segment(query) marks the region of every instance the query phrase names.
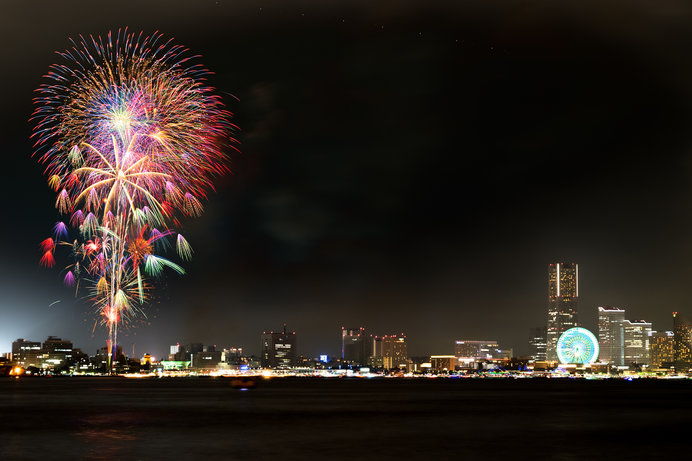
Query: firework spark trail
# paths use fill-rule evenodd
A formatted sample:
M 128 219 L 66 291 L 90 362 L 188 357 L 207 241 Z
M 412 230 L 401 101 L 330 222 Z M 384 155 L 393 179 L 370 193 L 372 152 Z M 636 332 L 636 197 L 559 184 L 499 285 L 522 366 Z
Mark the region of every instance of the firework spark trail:
M 179 258 L 189 261 L 193 252 L 187 240 L 171 228 L 179 226 L 178 215 L 197 216 L 203 211 L 201 201 L 212 188 L 212 178 L 227 172 L 227 158 L 223 148 L 233 147 L 234 139 L 228 135 L 235 128 L 220 98 L 206 82 L 207 70 L 194 62 L 196 57 L 188 55 L 188 50 L 157 33 L 151 36 L 129 33 L 125 30 L 105 37 L 82 37 L 60 55 L 66 63 L 52 65 L 46 77 L 50 80 L 39 87 L 32 119 L 35 123 L 33 134 L 35 154 L 44 165 L 49 187 L 57 193 L 55 207 L 69 218 L 54 225 L 53 236 L 41 242 L 41 264 L 48 267 L 55 265 L 54 252 L 59 245 L 70 246 L 73 260 L 64 278 L 65 285 L 86 288 L 103 324 L 108 328 L 109 361 L 117 343 L 118 326 L 136 317 L 147 298 L 148 278 L 160 277 L 165 268 L 184 274 L 181 266 L 154 253 L 173 246 L 166 238 L 173 238 Z M 66 221 L 77 230 L 75 239 L 70 241 Z

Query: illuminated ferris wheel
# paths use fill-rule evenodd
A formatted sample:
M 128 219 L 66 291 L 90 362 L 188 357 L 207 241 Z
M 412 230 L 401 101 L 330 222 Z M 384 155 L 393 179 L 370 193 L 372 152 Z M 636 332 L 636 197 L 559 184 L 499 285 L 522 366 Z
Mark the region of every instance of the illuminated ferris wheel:
M 586 364 L 595 362 L 598 358 L 599 350 L 598 342 L 595 336 L 589 330 L 579 327 L 566 330 L 560 337 L 557 344 L 557 353 L 559 361 L 564 364 L 571 363 Z

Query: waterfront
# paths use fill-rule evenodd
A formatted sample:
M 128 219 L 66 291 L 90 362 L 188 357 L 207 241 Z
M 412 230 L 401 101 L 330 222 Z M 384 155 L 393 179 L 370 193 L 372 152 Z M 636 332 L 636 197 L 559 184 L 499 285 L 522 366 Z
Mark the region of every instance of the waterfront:
M 689 450 L 688 431 L 692 401 L 692 384 L 686 380 L 612 380 L 594 381 L 567 379 L 438 379 L 279 378 L 261 380 L 257 389 L 243 391 L 231 388 L 228 378 L 166 378 L 162 379 L 74 378 L 25 378 L 0 380 L 2 410 L 0 459 L 316 459 L 346 459 L 355 457 L 369 459 L 496 459 L 502 457 L 552 459 L 654 457 L 683 454 Z

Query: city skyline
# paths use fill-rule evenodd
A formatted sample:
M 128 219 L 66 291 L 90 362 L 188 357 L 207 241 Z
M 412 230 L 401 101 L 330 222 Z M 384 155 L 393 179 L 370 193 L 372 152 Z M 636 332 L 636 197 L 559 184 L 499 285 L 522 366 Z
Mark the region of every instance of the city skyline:
M 450 337 L 493 338 L 527 354 L 527 331 L 546 322 L 545 266 L 557 261 L 580 263 L 580 324 L 596 332 L 595 306 L 624 306 L 631 318 L 652 321 L 655 330 L 669 330 L 670 311 L 691 312 L 686 291 L 691 277 L 689 236 L 691 187 L 687 141 L 692 67 L 686 40 L 692 8 L 681 5 L 675 15 L 661 15 L 654 5 L 631 3 L 616 11 L 595 0 L 544 8 L 540 2 L 527 2 L 520 16 L 507 19 L 511 2 L 467 3 L 403 1 L 379 6 L 366 2 L 295 5 L 243 2 L 128 2 L 101 12 L 73 1 L 42 5 L 8 2 L 0 30 L 2 112 L 0 130 L 5 150 L 0 187 L 4 224 L 0 229 L 0 349 L 8 349 L 15 338 L 68 337 L 89 351 L 105 343 L 104 335 L 93 330 L 95 314 L 78 293 L 61 286 L 61 260 L 54 270 L 40 269 L 38 245 L 59 217 L 41 167 L 31 158 L 30 117 L 35 88 L 70 38 L 125 28 L 150 34 L 157 30 L 203 56 L 202 62 L 216 73 L 210 79 L 234 115 L 243 154 L 231 154 L 231 175 L 218 185 L 199 221 L 183 221 L 182 229 L 195 251 L 184 278 L 169 273 L 145 310 L 148 317 L 119 336 L 125 346 L 153 352 L 175 342 L 233 343 L 259 348 L 255 332 L 288 324 L 303 336 L 299 347 L 309 353 L 329 344 L 333 355 L 340 352 L 333 328 L 361 326 L 376 332 L 406 332 L 409 354 L 449 352 Z
M 537 342 L 545 341 L 544 349 L 545 359 L 552 361 L 558 360 L 557 353 L 550 354 L 550 338 L 551 326 L 555 332 L 554 343 L 567 330 L 577 326 L 584 327 L 597 334 L 602 348 L 598 358 L 620 366 L 632 364 L 632 353 L 642 346 L 648 351 L 648 341 L 632 349 L 632 334 L 628 336 L 627 331 L 637 331 L 645 336 L 650 336 L 652 329 L 652 323 L 645 320 L 625 320 L 625 308 L 608 306 L 596 306 L 595 315 L 586 315 L 586 325 L 579 322 L 579 264 L 559 262 L 547 264 L 547 320 L 546 325 L 529 327 L 526 342 L 510 343 L 500 339 L 500 345 L 511 350 L 524 352 L 513 355 L 517 357 L 532 356 L 536 349 Z M 324 354 L 330 357 L 344 357 L 346 338 L 365 334 L 366 328 L 352 329 L 341 326 L 340 347 L 334 353 L 333 340 L 308 352 L 300 351 L 294 346 L 290 353 L 315 358 Z M 452 345 L 441 351 L 417 351 L 411 356 L 422 355 L 446 354 L 459 346 L 459 337 L 465 337 L 467 341 L 480 342 L 478 334 L 471 332 L 454 338 L 456 346 Z M 257 353 L 252 344 L 240 345 L 253 355 L 266 358 L 266 337 L 273 337 L 276 333 L 270 329 L 262 332 L 262 337 Z M 178 345 L 182 342 L 192 342 L 196 344 L 220 344 L 225 345 L 238 344 L 234 339 L 201 343 L 198 337 L 191 340 L 177 341 Z M 158 344 L 155 349 L 142 352 L 157 357 L 166 357 L 165 353 L 161 352 L 157 355 L 159 349 L 164 350 L 166 346 Z M 663 332 L 676 328 L 671 320 L 670 325 L 653 330 Z M 542 328 L 545 333 L 543 340 L 537 337 L 536 331 Z M 388 337 L 369 334 L 370 341 Z M 131 346 L 134 350 L 137 342 L 123 342 L 125 347 Z M 672 313 L 674 322 L 678 315 L 677 311 Z M 377 345 L 367 343 L 366 349 Z M 316 336 L 314 331 L 305 336 Z M 284 334 L 287 323 L 283 323 Z M 642 327 L 649 329 L 642 333 Z M 486 336 L 498 337 L 492 333 Z M 585 327 L 592 322 L 594 326 Z M 97 350 L 103 347 L 99 344 Z M 406 337 L 402 331 L 401 336 Z M 396 337 L 397 333 L 390 335 Z
M 600 352 L 597 356 L 598 360 L 616 366 L 628 366 L 632 364 L 650 364 L 649 344 L 653 333 L 672 333 L 668 328 L 678 331 L 681 325 L 687 328 L 688 322 L 679 320 L 685 317 L 677 312 L 672 313 L 672 324 L 654 329 L 651 321 L 625 319 L 625 308 L 599 305 L 595 311 L 597 329 L 592 333 L 599 338 Z M 247 350 L 249 355 L 261 357 L 263 365 L 276 364 L 268 358 L 275 344 L 288 344 L 287 350 L 280 353 L 281 361 L 285 366 L 295 363 L 298 357 L 315 358 L 326 356 L 364 363 L 367 356 L 381 356 L 387 338 L 406 342 L 406 336 L 403 332 L 383 335 L 367 334 L 365 326 L 357 329 L 341 326 L 340 351 L 334 353 L 331 345 L 324 345 L 310 352 L 301 351 L 296 347 L 295 331 L 287 332 L 287 324 L 283 323 L 282 329 L 261 331 L 260 352 L 255 354 L 253 347 L 241 344 L 240 350 Z M 560 291 L 567 295 L 568 304 L 578 293 L 578 264 L 555 263 L 548 265 L 548 299 L 547 306 L 548 320 L 546 326 L 530 327 L 525 343 L 513 344 L 495 340 L 489 341 L 479 340 L 477 335 L 466 335 L 464 340 L 454 339 L 453 349 L 458 356 L 464 356 L 459 351 L 466 344 L 487 352 L 488 358 L 495 355 L 490 350 L 503 351 L 508 358 L 530 357 L 535 360 L 558 361 L 557 352 L 554 357 L 547 356 L 550 323 L 555 321 L 555 299 Z M 576 319 L 578 313 L 570 306 L 568 327 L 562 327 L 557 339 L 566 331 L 577 326 L 584 328 Z M 571 273 L 562 276 L 565 282 L 563 289 L 558 283 L 561 265 L 572 269 Z M 444 356 L 448 351 L 425 351 L 425 353 L 408 354 L 408 357 L 432 355 Z M 229 346 L 235 348 L 238 344 L 227 341 L 218 346 L 214 342 L 213 348 Z M 170 354 L 174 354 L 182 342 L 177 342 L 177 346 L 170 346 Z M 687 339 L 682 340 L 678 334 L 678 344 L 686 343 Z M 157 356 L 162 359 L 167 355 L 163 353 Z M 203 343 L 194 342 L 199 346 L 201 351 Z M 137 355 L 132 343 L 133 356 Z M 514 354 L 516 350 L 528 352 Z M 144 354 L 155 355 L 146 350 Z M 291 359 L 283 359 L 287 354 Z
M 692 324 L 677 312 L 672 313 L 673 331 L 654 331 L 650 322 L 625 319 L 625 309 L 598 306 L 598 337 L 584 327 L 572 327 L 561 334 L 557 346 L 558 361 L 545 359 L 547 328 L 531 328 L 529 343 L 536 354 L 517 356 L 511 347 L 501 346 L 496 340 L 456 339 L 453 355 L 430 354 L 415 356 L 408 353 L 405 333 L 389 335 L 366 335 L 364 327 L 357 329 L 341 328 L 342 356 L 298 354 L 296 332 L 288 330 L 285 323 L 280 331 L 263 331 L 261 335 L 262 348 L 259 358 L 242 347 L 196 343 L 171 345 L 167 356 L 155 357 L 145 352 L 139 360 L 133 347 L 131 355 L 118 346 L 117 351 L 119 374 L 131 366 L 151 365 L 160 370 L 181 371 L 200 370 L 236 373 L 258 368 L 301 373 L 310 369 L 317 370 L 332 369 L 370 372 L 370 368 L 381 371 L 425 373 L 442 371 L 467 373 L 477 371 L 506 371 L 505 367 L 518 371 L 526 371 L 526 366 L 539 373 L 562 364 L 568 368 L 557 370 L 559 374 L 580 364 L 591 368 L 592 372 L 618 374 L 625 372 L 668 373 L 688 369 L 691 365 Z M 36 371 L 90 373 L 104 372 L 108 353 L 106 347 L 100 347 L 94 356 L 74 347 L 70 340 L 49 336 L 43 343 L 20 338 L 13 342 L 11 355 L 3 354 L 2 361 Z

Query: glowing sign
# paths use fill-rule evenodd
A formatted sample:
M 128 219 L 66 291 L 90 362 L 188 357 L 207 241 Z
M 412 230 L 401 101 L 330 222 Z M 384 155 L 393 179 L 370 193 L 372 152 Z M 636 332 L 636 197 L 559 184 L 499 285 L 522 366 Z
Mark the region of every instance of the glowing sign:
M 319 358 L 320 361 L 326 363 L 328 363 L 328 356 L 326 355 L 320 355 Z

